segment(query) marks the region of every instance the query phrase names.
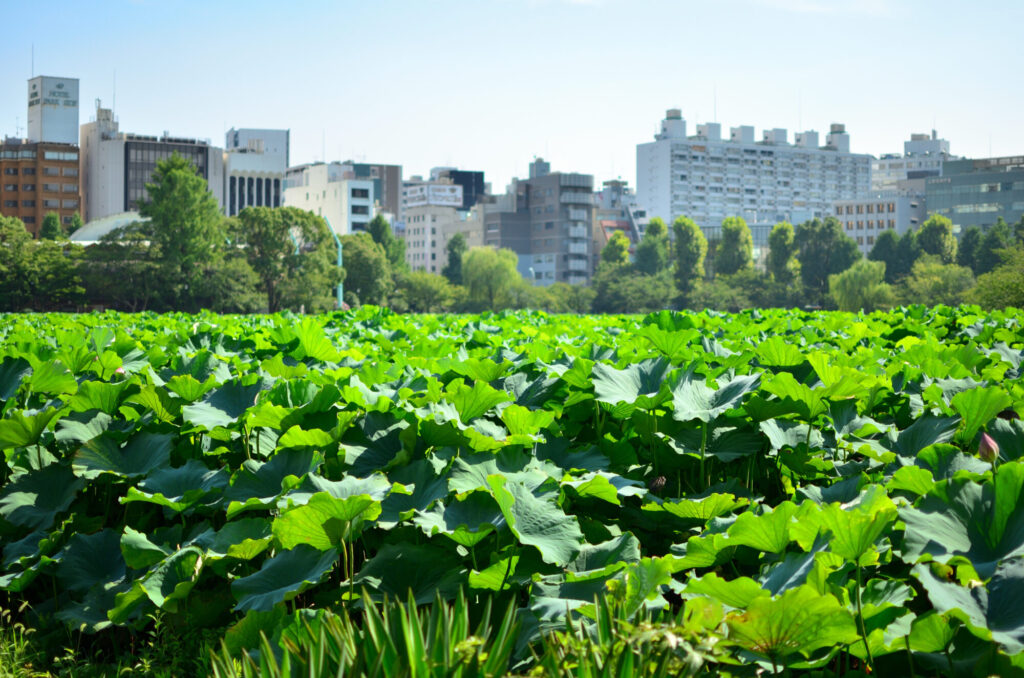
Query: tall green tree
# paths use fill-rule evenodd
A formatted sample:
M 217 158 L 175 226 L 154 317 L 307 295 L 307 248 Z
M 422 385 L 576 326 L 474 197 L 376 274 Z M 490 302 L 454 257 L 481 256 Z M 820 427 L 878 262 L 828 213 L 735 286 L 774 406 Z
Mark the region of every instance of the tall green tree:
M 917 242 L 921 250 L 925 254 L 936 256 L 945 264 L 956 263 L 957 242 L 953 232 L 953 224 L 947 217 L 937 214 L 932 214 L 921 226 L 917 235 Z
M 301 307 L 312 312 L 334 308 L 336 304 L 332 291 L 344 273 L 336 267 L 335 246 L 325 221 L 311 212 L 292 207 L 271 208 L 267 207 L 246 207 L 230 223 L 230 234 L 233 243 L 241 247 L 247 261 L 259 279 L 259 289 L 266 297 L 267 310 L 272 313 L 287 308 L 298 311 Z
M 437 313 L 451 310 L 453 304 L 456 298 L 456 288 L 444 276 L 422 271 L 412 271 L 396 277 L 396 286 L 404 298 L 410 311 L 416 313 Z
M 968 267 L 949 264 L 943 264 L 939 258 L 931 255 L 925 255 L 918 259 L 914 264 L 910 275 L 903 280 L 900 296 L 903 303 L 911 304 L 916 303 L 932 306 L 939 304 L 954 306 L 964 302 L 968 292 L 974 285 L 974 276 Z
M 160 306 L 164 297 L 160 279 L 159 265 L 153 258 L 148 223 L 135 222 L 102 236 L 98 242 L 85 249 L 84 264 L 81 270 L 89 304 L 132 312 L 139 312 Z
M 468 250 L 463 258 L 462 273 L 464 284 L 467 288 L 469 304 L 476 310 L 498 310 L 516 305 L 513 293 L 516 287 L 522 284 L 523 280 L 517 269 L 518 257 L 512 250 L 486 247 L 475 247 Z
M 978 268 L 978 255 L 981 247 L 982 235 L 981 229 L 975 225 L 967 228 L 961 235 L 957 250 L 957 264 L 961 266 L 969 268 L 972 272 L 977 272 Z
M 387 255 L 383 247 L 375 241 L 368 233 L 362 232 L 341 237 L 344 255 L 344 279 L 346 302 L 351 296 L 357 303 L 379 305 L 384 303 L 393 286 L 392 273 Z
M 82 253 L 81 246 L 64 241 L 34 240 L 21 221 L 17 218 L 0 216 L 0 311 L 13 311 L 30 310 L 37 311 L 72 310 L 83 301 L 84 291 L 77 270 L 77 263 Z
M 462 285 L 462 262 L 463 256 L 467 249 L 467 245 L 465 237 L 462 233 L 456 233 L 449 241 L 446 246 L 447 262 L 442 271 L 442 275 L 453 285 Z
M 670 246 L 667 228 L 663 220 L 656 217 L 651 220 L 646 229 L 643 237 L 637 247 L 635 256 L 634 265 L 638 272 L 648 275 L 655 275 L 669 268 L 671 264 L 670 257 Z
M 744 219 L 740 217 L 728 217 L 721 223 L 722 237 L 715 254 L 715 274 L 730 275 L 752 267 L 753 239 L 749 228 Z
M 918 242 L 917 231 L 912 230 L 908 230 L 901 236 L 897 245 L 897 255 L 893 263 L 894 269 L 891 279 L 900 280 L 907 276 L 911 272 L 913 265 L 923 254 Z
M 866 257 L 872 261 L 882 261 L 885 265 L 885 274 L 886 282 L 892 284 L 897 281 L 896 275 L 900 272 L 900 266 L 898 262 L 900 256 L 899 247 L 900 238 L 893 229 L 888 229 L 877 236 L 874 245 Z
M 675 285 L 686 304 L 696 282 L 704 277 L 705 273 L 704 264 L 708 249 L 708 242 L 700 228 L 694 221 L 681 215 L 673 223 L 675 262 Z
M 1002 263 L 991 271 L 978 276 L 976 287 L 969 294 L 972 301 L 988 309 L 1012 307 L 1024 309 L 1024 247 L 1018 246 L 1001 251 Z
M 167 295 L 165 306 L 178 310 L 193 311 L 207 305 L 219 295 L 219 291 L 210 287 L 213 279 L 209 274 L 218 270 L 225 253 L 227 240 L 224 219 L 205 179 L 198 175 L 195 168 L 187 159 L 175 154 L 169 158 L 158 162 L 150 183 L 146 185 L 147 197 L 140 206 L 140 215 L 148 219 L 148 229 L 153 251 L 151 257 L 158 266 L 162 287 Z
M 1002 263 L 1001 250 L 1011 247 L 1014 241 L 1013 230 L 1000 216 L 996 223 L 985 231 L 981 238 L 975 258 L 975 270 L 978 275 L 990 272 Z
M 783 221 L 775 225 L 769 235 L 769 252 L 767 262 L 767 269 L 776 282 L 787 284 L 795 280 L 799 273 L 799 263 L 796 258 L 797 248 L 795 242 L 794 227 L 788 222 Z
M 801 224 L 796 228 L 794 241 L 797 247 L 797 255 L 801 268 L 801 278 L 810 303 L 819 303 L 825 299 L 829 289 L 829 276 L 841 273 L 861 259 L 861 254 L 855 241 L 845 234 L 839 221 L 832 217 L 828 217 L 822 220 L 816 218 Z
M 390 224 L 383 215 L 377 214 L 368 224 L 367 231 L 375 242 L 382 246 L 387 256 L 392 271 L 405 270 L 407 266 L 405 259 L 406 244 L 404 240 L 394 237 Z
M 606 244 L 602 250 L 600 256 L 602 263 L 616 266 L 619 265 L 625 265 L 629 263 L 629 250 L 630 242 L 628 237 L 620 231 L 616 230 Z
M 65 236 L 60 224 L 60 220 L 58 214 L 54 212 L 49 212 L 44 217 L 39 233 L 39 239 L 55 240 Z
M 893 303 L 894 295 L 891 286 L 884 282 L 885 275 L 883 262 L 878 261 L 860 260 L 843 272 L 829 276 L 829 293 L 841 311 L 862 311 L 869 312 L 890 307 Z
M 670 308 L 676 295 L 671 274 L 667 269 L 654 276 L 632 271 L 627 267 L 621 266 L 601 265 L 593 278 L 592 285 L 595 293 L 592 308 L 595 313 L 645 313 Z
M 69 236 L 73 234 L 83 226 L 83 220 L 79 212 L 75 212 L 72 216 L 67 232 Z
M 1014 226 L 1014 236 L 1016 243 L 1020 245 L 1024 245 L 1024 215 L 1023 213 L 1018 221 Z

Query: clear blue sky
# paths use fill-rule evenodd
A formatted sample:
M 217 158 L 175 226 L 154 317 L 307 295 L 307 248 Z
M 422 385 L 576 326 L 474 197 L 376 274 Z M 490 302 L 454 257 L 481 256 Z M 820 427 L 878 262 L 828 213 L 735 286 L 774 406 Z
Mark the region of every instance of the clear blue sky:
M 937 129 L 957 154 L 973 156 L 1024 154 L 1024 54 L 1020 40 L 1024 1 L 870 0 L 378 0 L 368 1 L 40 0 L 0 3 L 6 29 L 0 45 L 0 134 L 14 135 L 19 120 L 23 133 L 33 43 L 36 74 L 79 77 L 82 123 L 94 116 L 94 99 L 111 104 L 116 71 L 116 113 L 124 131 L 210 138 L 219 146 L 228 127 L 291 128 L 293 163 L 350 159 L 402 164 L 406 177 L 442 164 L 484 170 L 497 191 L 514 175 L 525 175 L 532 156 L 543 155 L 557 169 L 594 173 L 598 181 L 618 176 L 635 182 L 635 144 L 650 140 L 666 108 L 679 106 L 692 129 L 716 115 L 723 128 L 744 124 L 765 128 L 815 129 L 824 134 L 832 121 L 846 123 L 855 153 L 899 152 L 910 133 Z

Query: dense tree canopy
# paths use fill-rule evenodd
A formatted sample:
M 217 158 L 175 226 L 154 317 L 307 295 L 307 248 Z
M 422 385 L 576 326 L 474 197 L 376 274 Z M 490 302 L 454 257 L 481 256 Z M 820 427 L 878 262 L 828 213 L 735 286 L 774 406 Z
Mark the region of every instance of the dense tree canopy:
M 938 214 L 932 214 L 921 226 L 917 234 L 917 243 L 923 253 L 938 257 L 943 264 L 951 264 L 956 262 L 957 242 L 953 232 L 953 224 L 948 218 Z
M 692 219 L 680 216 L 673 223 L 675 262 L 675 285 L 685 302 L 688 296 L 692 291 L 696 282 L 704 277 L 705 273 L 704 264 L 708 249 L 707 240 L 700 228 Z
M 769 235 L 769 252 L 767 262 L 767 270 L 777 282 L 787 284 L 795 280 L 799 273 L 799 262 L 796 258 L 797 251 L 793 225 L 787 222 L 780 222 L 775 225 Z
M 616 230 L 612 235 L 602 250 L 600 257 L 602 263 L 612 265 L 624 265 L 629 263 L 629 251 L 630 243 L 629 239 L 622 231 Z
M 643 237 L 637 247 L 634 264 L 637 271 L 649 275 L 655 275 L 671 267 L 670 252 L 670 245 L 667 228 L 660 218 L 654 217 L 649 223 Z
M 828 217 L 824 220 L 814 219 L 800 224 L 795 231 L 795 241 L 801 269 L 801 278 L 808 295 L 808 302 L 819 303 L 825 298 L 829 288 L 829 276 L 837 274 L 846 270 L 862 257 L 856 243 L 844 233 L 840 222 L 833 217 Z
M 462 262 L 463 256 L 467 249 L 467 245 L 465 237 L 462 233 L 455 233 L 446 245 L 447 262 L 442 271 L 442 275 L 453 285 L 462 285 Z
M 860 260 L 843 272 L 829 276 L 829 293 L 841 311 L 863 311 L 868 312 L 887 308 L 892 305 L 894 298 L 893 290 L 884 280 L 885 263 L 878 261 Z
M 382 246 L 373 240 L 369 233 L 361 232 L 342 237 L 345 276 L 344 281 L 347 302 L 350 292 L 360 304 L 384 304 L 393 286 L 391 270 L 387 255 Z
M 728 217 L 721 223 L 722 237 L 715 254 L 715 274 L 730 275 L 752 267 L 753 239 L 749 228 L 744 219 L 740 217 Z
M 514 289 L 522 284 L 523 280 L 517 269 L 518 257 L 512 250 L 486 247 L 474 247 L 467 251 L 463 258 L 462 274 L 470 303 L 481 309 L 492 309 L 496 310 L 516 305 L 513 296 Z

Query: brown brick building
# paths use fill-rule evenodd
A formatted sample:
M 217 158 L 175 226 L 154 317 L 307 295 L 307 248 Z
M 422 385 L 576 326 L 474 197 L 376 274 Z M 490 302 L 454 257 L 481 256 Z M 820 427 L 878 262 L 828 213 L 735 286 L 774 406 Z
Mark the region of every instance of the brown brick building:
M 58 214 L 65 229 L 75 213 L 81 211 L 81 196 L 79 170 L 79 150 L 77 145 L 45 142 L 32 142 L 20 139 L 7 138 L 0 145 L 0 215 L 20 218 L 31 233 L 37 237 L 45 215 L 51 212 Z

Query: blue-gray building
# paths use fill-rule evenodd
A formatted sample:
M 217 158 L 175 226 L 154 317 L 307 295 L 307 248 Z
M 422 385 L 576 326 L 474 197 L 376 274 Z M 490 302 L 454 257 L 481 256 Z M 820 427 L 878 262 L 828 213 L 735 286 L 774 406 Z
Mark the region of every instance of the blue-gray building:
M 1024 156 L 981 159 L 947 160 L 943 165 L 941 177 L 931 177 L 926 180 L 926 205 L 929 214 L 936 213 L 947 217 L 953 222 L 955 230 L 962 232 L 971 226 L 977 226 L 984 230 L 995 224 L 999 216 L 1009 223 L 1017 222 L 1024 213 Z

